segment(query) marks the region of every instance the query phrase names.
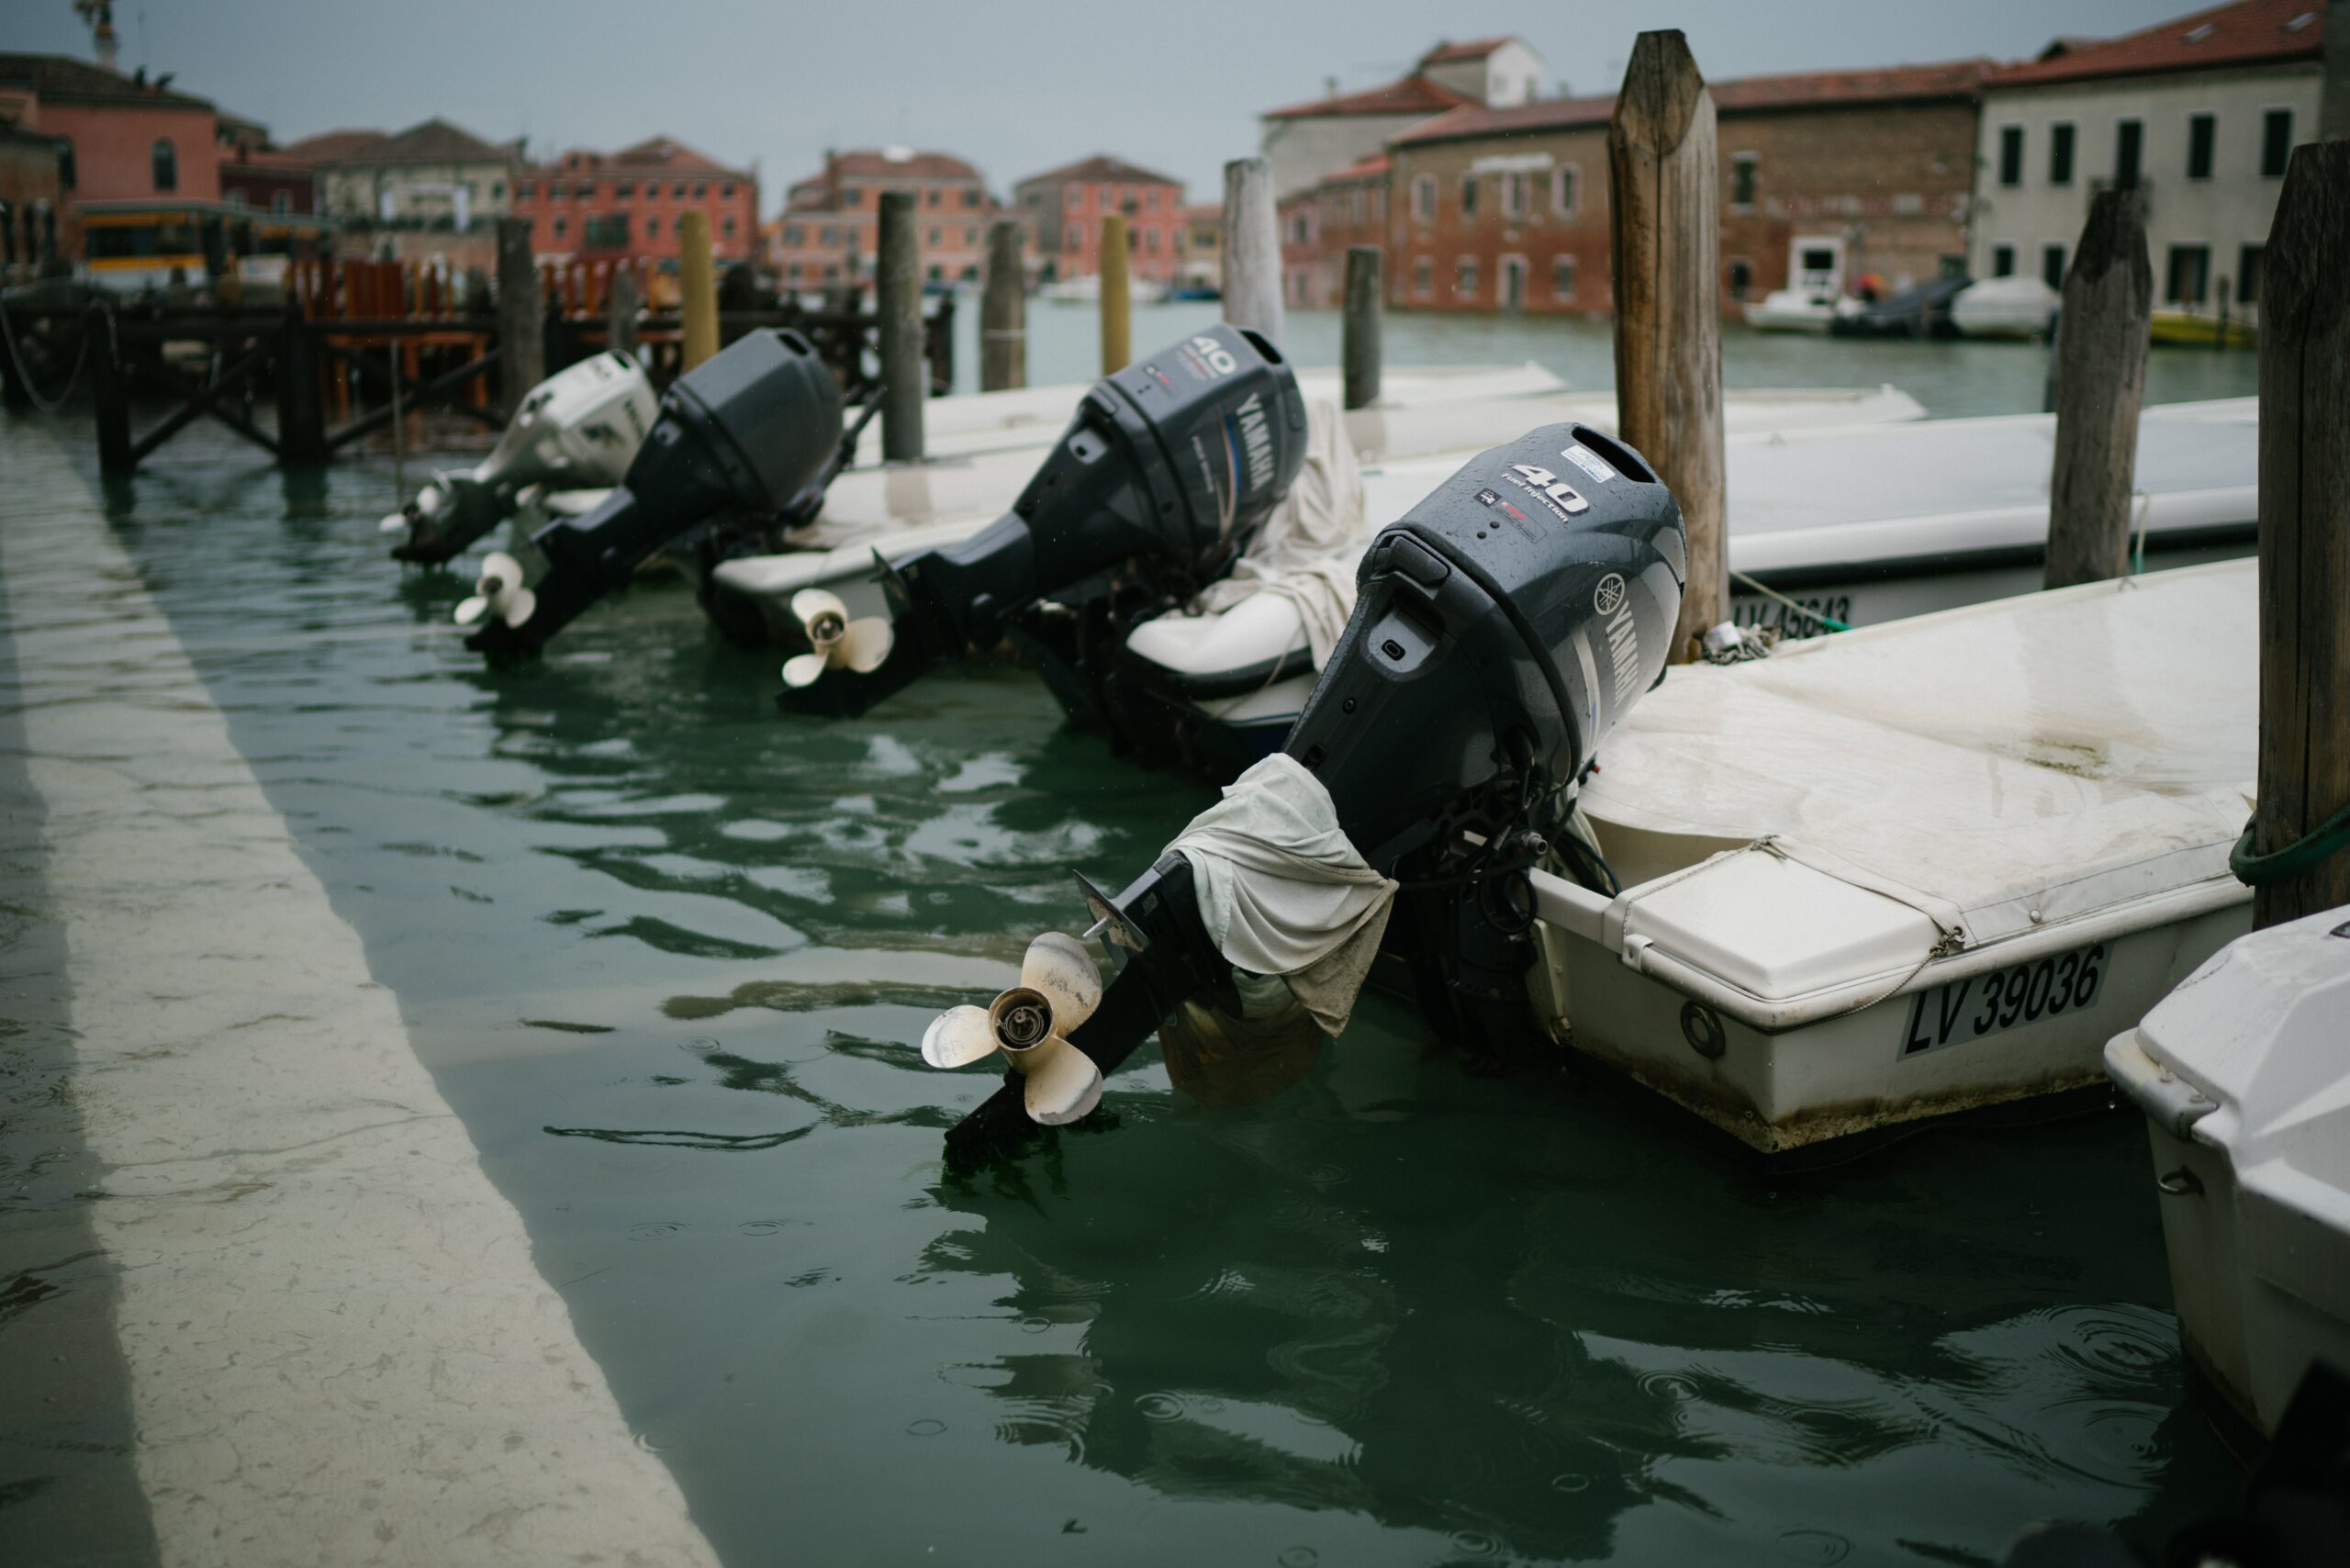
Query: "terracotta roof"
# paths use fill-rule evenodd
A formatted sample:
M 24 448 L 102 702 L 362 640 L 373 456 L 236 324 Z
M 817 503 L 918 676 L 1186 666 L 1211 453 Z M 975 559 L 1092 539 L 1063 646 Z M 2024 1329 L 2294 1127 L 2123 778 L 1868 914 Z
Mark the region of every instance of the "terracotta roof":
M 894 150 L 854 150 L 831 155 L 829 172 L 838 178 L 893 178 L 935 180 L 977 180 L 981 177 L 976 167 L 957 156 L 937 151 L 912 151 Z
M 2326 6 L 2322 0 L 2241 0 L 2116 38 L 2085 42 L 2066 41 L 2035 60 L 1998 72 L 1989 84 L 1998 87 L 2120 75 L 2151 74 L 2315 59 L 2322 55 Z
M 339 162 L 348 160 L 353 152 L 388 140 L 386 133 L 372 129 L 337 129 L 300 139 L 281 149 L 285 153 L 305 162 L 319 163 Z
M 1613 95 L 1534 101 L 1503 109 L 1467 104 L 1387 139 L 1391 148 L 1488 136 L 1499 136 L 1587 126 L 1605 126 L 1613 111 Z
M 654 167 L 685 173 L 731 174 L 735 172 L 694 149 L 666 136 L 657 136 L 604 156 L 605 166 Z
M 487 142 L 437 117 L 397 133 L 359 143 L 330 158 L 313 157 L 313 161 L 364 164 L 432 163 L 514 161 L 518 155 L 512 147 Z
M 1181 182 L 1105 154 L 1098 154 L 1035 174 L 1015 183 L 1014 190 L 1039 183 L 1078 183 L 1108 182 L 1178 185 Z
M 1189 205 L 1178 209 L 1178 215 L 1182 220 L 1192 223 L 1208 222 L 1221 223 L 1223 218 L 1223 209 L 1220 203 Z
M 1325 176 L 1322 184 L 1326 185 L 1350 182 L 1384 176 L 1390 171 L 1390 159 L 1383 153 L 1367 157 L 1351 165 Z
M 216 107 L 210 100 L 138 80 L 70 57 L 40 54 L 0 53 L 0 82 L 28 84 L 41 97 L 63 102 L 134 103 L 209 111 Z
M 1505 35 L 1457 43 L 1443 40 L 1420 59 L 1420 66 L 1483 59 L 1516 39 Z
M 1998 62 L 1985 56 L 1938 63 L 1738 78 L 1708 84 L 1718 110 L 1729 112 L 1866 104 L 1911 99 L 1973 96 L 1999 69 Z
M 1263 112 L 1259 118 L 1267 119 L 1347 116 L 1435 115 L 1473 100 L 1416 73 L 1374 88 L 1288 106 Z

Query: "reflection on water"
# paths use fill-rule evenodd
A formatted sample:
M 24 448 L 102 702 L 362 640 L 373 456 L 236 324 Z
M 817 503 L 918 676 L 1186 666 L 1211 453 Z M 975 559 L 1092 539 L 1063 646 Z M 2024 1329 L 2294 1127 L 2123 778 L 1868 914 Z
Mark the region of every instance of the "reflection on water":
M 461 580 L 398 572 L 377 555 L 386 475 L 354 466 L 298 495 L 265 467 L 164 467 L 131 487 L 122 533 L 458 1111 L 642 1438 L 673 1466 L 701 1522 L 732 1562 L 1025 1561 L 1063 1545 L 1087 1561 L 1147 1563 L 1992 1560 L 2034 1518 L 2176 1519 L 2232 1495 L 2237 1480 L 2183 1398 L 2143 1137 L 2121 1117 L 2010 1137 L 1937 1137 L 1829 1182 L 1774 1187 L 1652 1108 L 1561 1073 L 1487 1079 L 1423 1050 L 1411 1015 L 1379 1000 L 1272 1098 L 1213 1107 L 1177 1091 L 1152 1053 L 1112 1079 L 1098 1127 L 1067 1134 L 1017 1168 L 958 1188 L 941 1176 L 939 1137 L 994 1081 L 926 1070 L 912 1045 L 933 1013 L 1004 984 L 1031 935 L 1080 918 L 1067 873 L 1128 874 L 1210 798 L 1197 785 L 1123 767 L 1015 672 L 943 673 L 854 724 L 778 719 L 773 661 L 717 644 L 680 589 L 635 592 L 581 621 L 541 666 L 486 674 L 444 623 Z

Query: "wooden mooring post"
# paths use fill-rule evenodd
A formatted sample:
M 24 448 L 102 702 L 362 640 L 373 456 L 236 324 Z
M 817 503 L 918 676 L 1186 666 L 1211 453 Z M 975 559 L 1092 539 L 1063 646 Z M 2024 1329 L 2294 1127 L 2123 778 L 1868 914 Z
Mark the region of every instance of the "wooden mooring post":
M 990 225 L 980 324 L 980 391 L 1017 389 L 1026 386 L 1024 306 L 1025 286 L 1019 224 L 1002 220 Z
M 2051 501 L 2043 583 L 2053 588 L 2119 577 L 2128 574 L 2134 471 L 2150 332 L 2153 285 L 2137 190 L 2107 190 L 2095 196 L 2064 286 L 2060 331 L 2053 347 L 2056 381 L 2054 448 L 2050 486 Z
M 718 304 L 708 214 L 688 212 L 679 220 L 681 319 L 681 372 L 689 372 L 716 354 L 719 348 Z
M 1342 388 L 1344 408 L 1348 410 L 1370 407 L 1380 396 L 1382 377 L 1382 251 L 1374 245 L 1353 245 L 1347 252 L 1344 283 L 1342 334 Z
M 2260 345 L 2258 490 L 2260 684 L 2256 812 L 2235 868 L 2255 888 L 2254 924 L 2264 927 L 2350 903 L 2350 284 L 2341 262 L 2350 252 L 2350 140 L 2300 146 L 2289 162 L 2263 260 Z
M 1279 346 L 1284 335 L 1280 243 L 1270 172 L 1268 161 L 1260 157 L 1237 160 L 1225 163 L 1222 271 L 1223 317 L 1227 323 L 1256 330 Z
M 927 386 L 915 201 L 912 192 L 890 191 L 880 196 L 876 284 L 880 370 L 883 382 L 882 451 L 886 462 L 920 462 L 924 456 L 923 403 Z
M 514 217 L 498 219 L 498 348 L 502 409 L 509 420 L 516 414 L 522 398 L 545 377 L 544 297 L 540 272 L 532 259 L 531 221 Z
M 1099 247 L 1099 311 L 1102 373 L 1105 377 L 1125 368 L 1131 362 L 1131 301 L 1127 224 L 1123 215 L 1112 214 L 1102 217 Z
M 286 467 L 323 463 L 329 455 L 325 392 L 319 343 L 297 291 L 287 300 L 279 330 L 279 343 L 274 370 L 277 415 L 278 461 Z
M 632 359 L 636 353 L 638 326 L 637 318 L 642 304 L 633 265 L 624 261 L 613 270 L 606 300 L 606 347 L 609 351 Z
M 110 476 L 125 476 L 136 470 L 128 400 L 121 375 L 118 346 L 110 312 L 102 305 L 93 305 L 84 312 L 84 324 L 100 472 Z
M 1614 339 L 1620 435 L 1650 463 L 1678 501 L 1687 532 L 1689 576 L 1669 658 L 1686 663 L 1695 641 L 1729 615 L 1720 346 L 1719 255 L 1716 110 L 1681 31 L 1653 30 L 1638 35 L 1609 128 L 1613 273 L 1617 291 Z

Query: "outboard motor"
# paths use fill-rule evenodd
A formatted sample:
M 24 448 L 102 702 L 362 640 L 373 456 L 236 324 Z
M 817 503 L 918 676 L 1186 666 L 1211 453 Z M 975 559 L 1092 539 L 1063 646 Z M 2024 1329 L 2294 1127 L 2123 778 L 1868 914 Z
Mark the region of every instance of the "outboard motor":
M 1105 987 L 1082 944 L 1056 932 L 1036 938 L 1019 985 L 989 1008 L 956 1007 L 933 1024 L 922 1046 L 933 1066 L 960 1066 L 1003 1050 L 1013 1080 L 949 1137 L 957 1162 L 984 1158 L 1028 1124 L 1071 1122 L 1093 1108 L 1103 1077 L 1178 1009 L 1255 1022 L 1299 1002 L 1331 1034 L 1354 993 L 1317 994 L 1303 964 L 1282 976 L 1240 961 L 1235 947 L 1315 949 L 1311 932 L 1278 931 L 1285 898 L 1309 923 L 1345 909 L 1345 939 L 1380 941 L 1413 963 L 1425 1011 L 1448 1036 L 1521 1019 L 1534 908 L 1529 868 L 1550 858 L 1589 884 L 1607 886 L 1613 876 L 1572 825 L 1572 797 L 1609 731 L 1662 673 L 1686 578 L 1685 535 L 1676 501 L 1631 450 L 1583 425 L 1553 425 L 1478 456 L 1376 538 L 1362 562 L 1354 612 L 1281 754 L 1254 767 L 1142 876 L 1114 895 L 1079 879 L 1098 934 L 1126 958 Z M 1370 953 L 1359 950 L 1350 980 L 1358 987 Z M 1210 906 L 1221 913 L 1225 939 L 1211 935 Z M 1262 891 L 1246 921 L 1232 913 Z M 1383 901 L 1400 889 L 1393 923 Z
M 617 489 L 585 516 L 555 519 L 532 537 L 549 565 L 544 576 L 526 587 L 520 564 L 501 553 L 486 562 L 478 591 L 457 608 L 460 624 L 480 624 L 466 644 L 499 661 L 532 654 L 588 606 L 623 584 L 654 552 L 723 511 L 812 513 L 845 457 L 842 399 L 833 377 L 808 340 L 790 329 L 752 331 L 677 381 L 661 400 L 660 414 Z
M 1113 648 L 1133 623 L 1183 599 L 1226 571 L 1294 478 L 1304 459 L 1307 417 L 1292 370 L 1271 343 L 1254 330 L 1218 324 L 1101 381 L 1086 394 L 1069 430 L 1004 517 L 965 542 L 883 565 L 891 615 L 888 633 L 842 642 L 834 596 L 804 594 L 795 604 L 820 660 L 793 659 L 778 703 L 789 710 L 852 715 L 901 689 L 938 660 L 989 651 L 1010 634 L 1040 657 L 1065 703 L 1085 703 L 1080 670 L 1091 644 Z M 1040 608 L 1047 599 L 1074 612 L 1048 627 Z
M 521 492 L 533 486 L 560 489 L 605 487 L 619 483 L 655 419 L 656 398 L 640 364 L 608 352 L 579 362 L 532 388 L 488 456 L 469 471 L 437 473 L 402 510 L 383 519 L 382 532 L 407 536 L 391 550 L 396 560 L 437 565 L 452 559 L 515 512 Z

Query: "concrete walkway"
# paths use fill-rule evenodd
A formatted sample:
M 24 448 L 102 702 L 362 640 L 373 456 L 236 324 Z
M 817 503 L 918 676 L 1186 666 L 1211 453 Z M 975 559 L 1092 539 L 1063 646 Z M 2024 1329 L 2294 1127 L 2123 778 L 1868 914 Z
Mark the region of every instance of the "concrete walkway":
M 358 935 L 336 915 L 84 482 L 44 431 L 20 424 L 0 431 L 0 627 L 13 643 L 18 689 L 0 694 L 20 724 L 32 802 L 12 802 L 6 832 L 38 831 L 37 856 L 11 845 L 11 871 L 36 863 L 42 886 L 29 918 L 62 935 L 73 1052 L 71 1089 L 99 1183 L 85 1197 L 90 1229 L 118 1272 L 114 1315 L 135 1438 L 130 1458 L 163 1563 L 699 1564 L 715 1561 L 663 1462 L 637 1445 L 559 1297 L 538 1274 L 520 1217 L 486 1178 L 468 1137 L 414 1055 L 393 996 L 372 979 Z

